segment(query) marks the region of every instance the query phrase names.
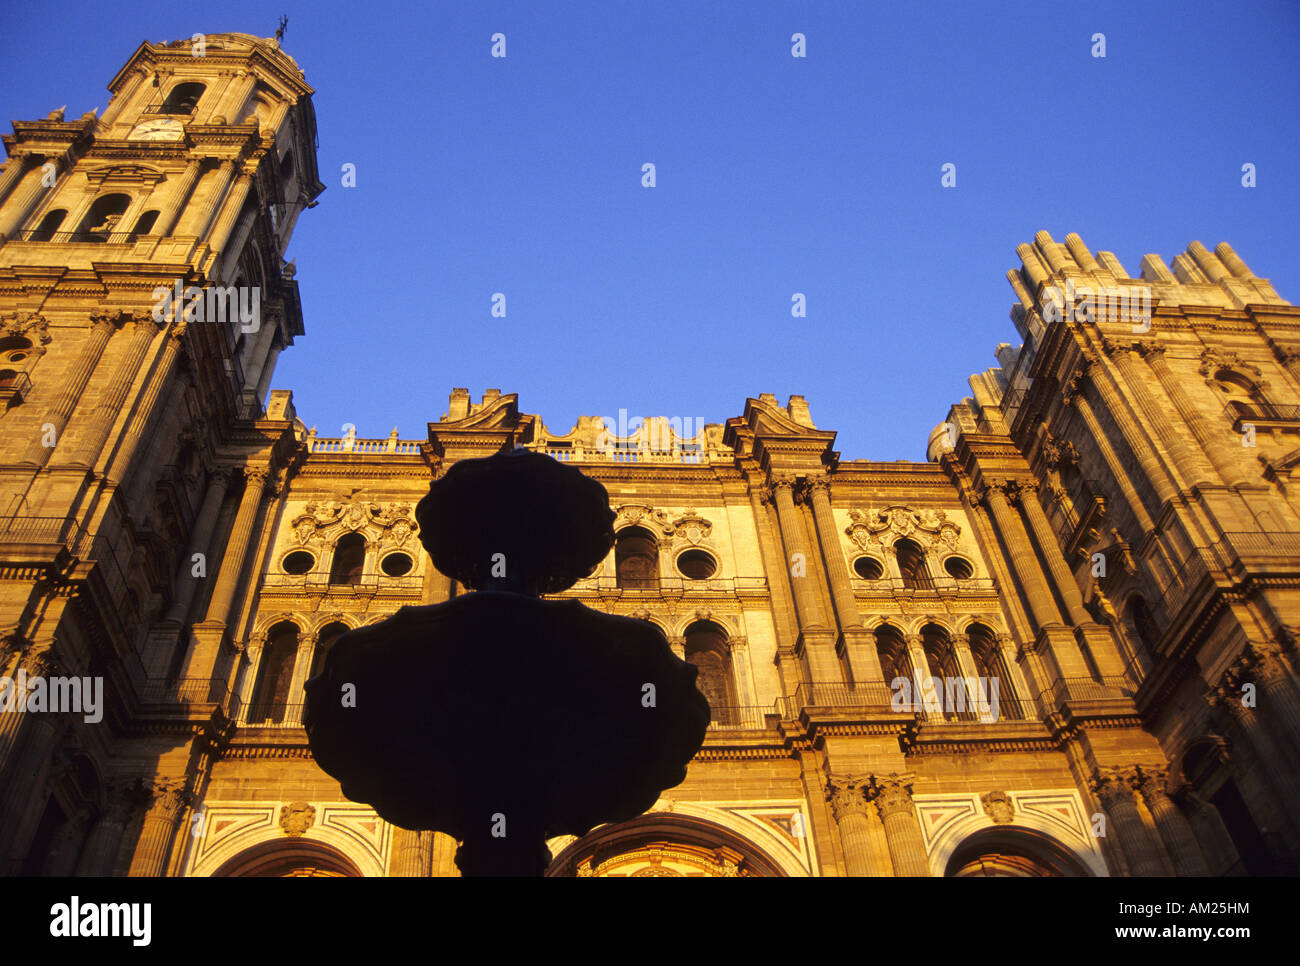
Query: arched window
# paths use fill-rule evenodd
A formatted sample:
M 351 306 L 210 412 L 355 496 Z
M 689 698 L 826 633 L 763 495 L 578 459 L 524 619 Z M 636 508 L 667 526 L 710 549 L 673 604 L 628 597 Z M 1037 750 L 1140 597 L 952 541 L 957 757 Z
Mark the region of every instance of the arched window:
M 615 545 L 616 585 L 621 588 L 654 590 L 659 588 L 659 556 L 657 543 L 649 532 L 639 527 L 629 527 L 618 532 Z
M 894 545 L 904 588 L 921 589 L 929 589 L 933 586 L 926 564 L 924 553 L 918 544 L 906 537 L 897 541 Z
M 337 621 L 328 624 L 319 632 L 310 670 L 310 677 L 315 677 L 323 670 L 325 660 L 330 650 L 339 637 L 350 628 L 345 624 Z
M 160 110 L 162 114 L 185 115 L 193 114 L 198 102 L 205 90 L 205 84 L 194 82 L 180 83 L 174 87 Z
M 159 216 L 159 210 L 150 210 L 141 214 L 136 223 L 133 229 L 133 233 L 139 235 L 147 235 L 153 228 Z
M 696 683 L 699 690 L 704 694 L 712 709 L 712 721 L 723 726 L 739 720 L 731 664 L 731 656 L 725 633 L 719 626 L 711 622 L 701 621 L 690 626 L 685 633 L 685 660 L 697 667 L 699 672 Z
M 58 230 L 67 215 L 67 211 L 63 209 L 55 209 L 46 213 L 38 226 L 31 235 L 29 241 L 50 241 Z
M 906 682 L 908 701 L 912 701 L 912 691 L 914 690 L 913 669 L 903 635 L 898 629 L 890 625 L 881 625 L 875 632 L 876 648 L 885 684 L 893 690 L 897 678 L 903 678 Z
M 365 538 L 359 533 L 354 532 L 343 536 L 337 543 L 332 563 L 329 584 L 361 584 L 364 571 L 366 552 Z
M 96 200 L 87 214 L 74 241 L 107 242 L 111 234 L 116 230 L 118 223 L 130 204 L 131 199 L 127 194 L 113 193 L 101 197 Z
M 1023 719 L 1028 717 L 1027 707 L 1021 705 L 1020 696 L 1016 693 L 1001 647 L 993 630 L 984 624 L 972 624 L 967 631 L 970 650 L 980 685 L 992 712 L 995 698 L 997 719 Z
M 1145 651 L 1145 656 L 1149 658 L 1155 654 L 1157 645 L 1161 636 L 1160 632 L 1143 596 L 1139 594 L 1135 594 L 1130 598 L 1128 607 L 1129 615 L 1136 637 L 1137 641 Z
M 935 689 L 935 697 L 945 720 L 972 720 L 976 717 L 966 692 L 966 684 L 949 635 L 944 629 L 934 624 L 927 624 L 921 630 L 921 639 L 931 677 L 937 677 L 939 682 Z
M 289 693 L 298 646 L 299 627 L 288 621 L 282 621 L 271 628 L 261 654 L 258 672 L 247 720 L 251 724 L 284 721 L 288 705 L 291 697 Z

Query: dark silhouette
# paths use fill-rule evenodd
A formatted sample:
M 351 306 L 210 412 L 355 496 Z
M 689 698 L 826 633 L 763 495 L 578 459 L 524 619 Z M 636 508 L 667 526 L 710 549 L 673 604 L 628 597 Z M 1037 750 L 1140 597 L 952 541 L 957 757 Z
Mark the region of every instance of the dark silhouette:
M 684 780 L 687 764 L 702 743 L 710 717 L 708 702 L 695 686 L 696 668 L 674 656 L 663 634 L 650 622 L 598 613 L 575 600 L 541 600 L 539 595 L 565 590 L 595 567 L 613 547 L 613 515 L 603 485 L 548 457 L 521 450 L 455 464 L 416 507 L 421 539 L 438 569 L 476 592 L 437 605 L 404 608 L 380 624 L 345 632 L 331 647 L 320 674 L 308 681 L 305 726 L 317 764 L 340 781 L 347 798 L 371 804 L 385 820 L 404 828 L 439 830 L 462 841 L 456 860 L 464 875 L 542 875 L 551 859 L 545 839 L 562 834 L 582 835 L 598 824 L 628 820 L 651 807 L 661 791 Z

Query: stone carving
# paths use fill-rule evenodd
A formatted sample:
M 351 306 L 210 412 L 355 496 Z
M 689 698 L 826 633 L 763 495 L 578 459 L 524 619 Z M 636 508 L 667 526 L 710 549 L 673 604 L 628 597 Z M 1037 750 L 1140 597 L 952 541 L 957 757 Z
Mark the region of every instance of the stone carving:
M 346 532 L 370 531 L 381 543 L 402 548 L 418 530 L 418 524 L 413 520 L 411 504 L 402 502 L 381 505 L 371 501 L 312 501 L 304 506 L 304 511 L 291 521 L 290 526 L 299 544 L 303 546 L 313 542 L 327 545 L 333 543 Z
M 985 812 L 995 824 L 1008 824 L 1013 821 L 1014 813 L 1014 807 L 1010 796 L 1006 792 L 998 790 L 983 794 L 980 800 Z
M 870 779 L 865 776 L 832 776 L 827 780 L 826 799 L 830 804 L 837 823 L 850 814 L 867 814 L 869 805 L 865 794 L 870 784 Z
M 701 517 L 695 512 L 694 508 L 688 508 L 686 512 L 677 518 L 673 523 L 675 535 L 693 544 L 698 544 L 710 537 L 712 526 L 711 521 Z
M 640 526 L 654 533 L 656 530 L 665 536 L 672 536 L 677 528 L 670 520 L 666 511 L 641 504 L 625 504 L 616 508 L 616 517 L 614 528 L 616 532 L 627 526 Z
M 849 510 L 851 525 L 844 531 L 860 549 L 865 550 L 874 545 L 893 544 L 891 536 L 920 538 L 922 542 L 933 545 L 939 542 L 954 550 L 959 542 L 960 526 L 948 520 L 945 510 L 931 508 L 916 510 L 910 507 L 896 505 L 881 509 Z
M 314 824 L 316 811 L 315 807 L 308 803 L 299 801 L 290 803 L 282 806 L 279 818 L 279 823 L 285 834 L 291 837 L 300 837 Z
M 40 314 L 16 313 L 8 313 L 0 316 L 0 338 L 24 338 L 31 342 L 33 347 L 32 351 L 38 353 L 44 352 L 43 346 L 53 340 L 48 330 L 48 321 Z

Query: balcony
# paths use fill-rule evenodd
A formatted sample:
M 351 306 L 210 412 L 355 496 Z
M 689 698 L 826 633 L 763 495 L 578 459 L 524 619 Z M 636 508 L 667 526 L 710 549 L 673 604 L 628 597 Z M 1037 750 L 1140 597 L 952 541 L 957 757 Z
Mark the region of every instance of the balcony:
M 1233 400 L 1228 403 L 1226 410 L 1235 432 L 1241 433 L 1243 423 L 1249 423 L 1266 428 L 1300 428 L 1300 405 L 1280 406 L 1265 402 Z
M 6 377 L 0 375 L 0 401 L 16 401 L 20 403 L 30 395 L 32 384 L 26 372 L 17 372 Z
M 62 243 L 80 243 L 125 245 L 134 243 L 138 238 L 144 237 L 144 233 L 132 232 L 76 231 L 50 231 L 37 228 L 16 233 L 12 240 L 18 241 Z
M 285 594 L 297 594 L 310 596 L 371 594 L 420 594 L 423 586 L 423 577 L 419 575 L 409 575 L 398 577 L 376 574 L 364 574 L 359 581 L 332 583 L 327 573 L 302 575 L 269 574 L 262 577 L 261 586 L 264 591 Z
M 996 581 L 992 578 L 956 578 L 946 576 L 928 578 L 926 586 L 906 582 L 900 578 L 865 579 L 856 577 L 850 578 L 853 589 L 858 596 L 892 597 L 897 595 L 946 597 L 961 596 L 996 596 L 998 592 Z

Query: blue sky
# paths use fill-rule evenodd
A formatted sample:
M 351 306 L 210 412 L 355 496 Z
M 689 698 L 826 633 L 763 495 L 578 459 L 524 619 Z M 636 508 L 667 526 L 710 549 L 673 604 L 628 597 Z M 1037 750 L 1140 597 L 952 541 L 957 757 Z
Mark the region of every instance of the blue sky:
M 281 357 L 274 387 L 293 389 L 300 416 L 329 436 L 351 421 L 361 436 L 423 437 L 455 386 L 519 393 L 521 406 L 561 434 L 581 415 L 739 416 L 747 395 L 802 393 L 846 459 L 923 459 L 927 433 L 968 390 L 967 375 L 993 365 L 995 344 L 1019 341 L 1008 317 L 1015 246 L 1042 229 L 1115 252 L 1132 274 L 1148 250 L 1170 259 L 1192 241 L 1229 241 L 1257 274 L 1271 278 L 1282 296 L 1300 302 L 1300 55 L 1300 3 L 570 3 L 161 3 L 68 3 L 6 4 L 0 18 L 3 118 L 35 119 L 66 102 L 70 117 L 107 102 L 106 84 L 138 44 L 230 30 L 272 35 L 281 9 L 290 16 L 285 45 L 315 87 L 324 195 L 300 220 L 293 244 L 308 333 Z M 941 165 L 957 165 L 957 188 L 940 187 Z M 1258 187 L 1241 187 L 1241 164 L 1256 164 Z M 794 292 L 807 295 L 807 318 L 790 316 Z M 490 57 L 491 36 L 506 34 L 506 59 Z M 807 36 L 807 58 L 790 56 L 794 32 Z M 1107 58 L 1091 57 L 1093 33 L 1106 34 Z M 342 164 L 356 164 L 357 187 L 341 187 Z M 641 187 L 643 163 L 656 164 L 657 187 Z M 506 294 L 506 319 L 491 317 L 494 292 Z

